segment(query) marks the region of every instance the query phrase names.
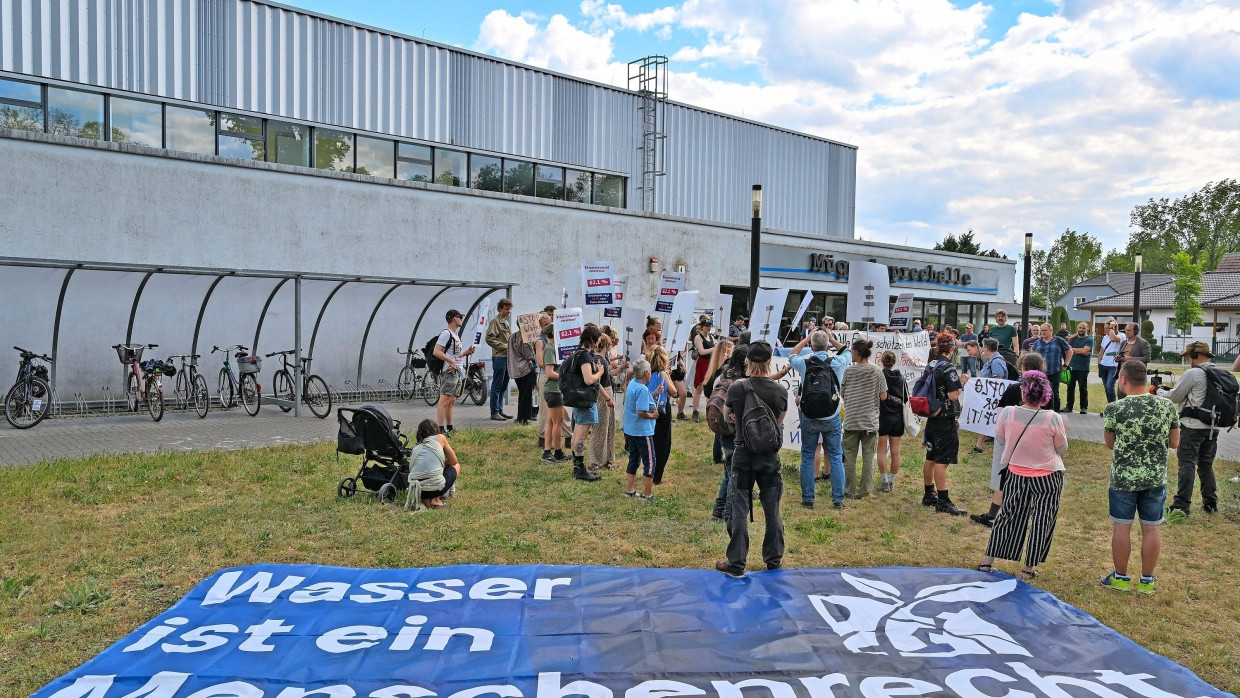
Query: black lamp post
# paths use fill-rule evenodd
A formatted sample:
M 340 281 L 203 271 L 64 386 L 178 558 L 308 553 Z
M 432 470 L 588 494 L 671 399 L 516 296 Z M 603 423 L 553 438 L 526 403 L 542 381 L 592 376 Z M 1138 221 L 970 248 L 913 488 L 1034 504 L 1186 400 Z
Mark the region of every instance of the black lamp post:
M 754 306 L 759 286 L 760 270 L 760 236 L 762 205 L 762 185 L 755 183 L 752 187 L 752 216 L 750 262 L 749 315 L 753 316 L 755 312 Z
M 1136 323 L 1138 334 L 1141 330 L 1140 307 L 1141 273 L 1142 275 L 1142 254 L 1139 253 L 1135 255 L 1135 273 L 1134 280 L 1133 301 L 1134 305 L 1133 312 L 1133 322 Z
M 1026 233 L 1024 245 L 1023 293 L 1021 331 L 1027 333 L 1031 330 L 1029 325 L 1031 282 L 1031 256 L 1033 240 L 1033 233 Z

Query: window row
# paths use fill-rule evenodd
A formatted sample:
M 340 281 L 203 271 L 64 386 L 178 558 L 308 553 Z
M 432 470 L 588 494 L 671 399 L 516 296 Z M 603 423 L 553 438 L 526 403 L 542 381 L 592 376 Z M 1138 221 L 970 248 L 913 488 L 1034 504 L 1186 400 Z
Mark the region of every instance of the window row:
M 366 136 L 346 131 L 82 91 L 0 78 L 0 127 L 122 143 L 132 143 L 169 150 L 223 156 L 338 171 L 623 208 L 625 204 L 625 178 L 529 161 Z

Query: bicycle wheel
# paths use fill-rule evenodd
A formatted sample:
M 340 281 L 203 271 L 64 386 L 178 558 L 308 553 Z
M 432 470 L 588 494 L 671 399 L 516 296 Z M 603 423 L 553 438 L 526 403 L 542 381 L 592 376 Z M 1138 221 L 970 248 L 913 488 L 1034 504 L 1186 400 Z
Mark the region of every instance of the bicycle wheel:
M 137 412 L 139 405 L 139 380 L 137 375 L 131 367 L 128 375 L 127 382 L 126 402 L 129 412 Z
M 43 379 L 31 375 L 28 383 L 24 384 L 20 381 L 12 386 L 5 399 L 5 419 L 16 429 L 26 429 L 35 426 L 46 417 L 50 407 L 50 388 Z
M 240 384 L 240 400 L 246 412 L 251 416 L 257 415 L 261 406 L 261 397 L 256 378 L 254 374 L 242 374 Z
M 412 366 L 405 366 L 401 371 L 398 377 L 397 390 L 400 399 L 407 401 L 412 400 L 416 394 L 417 386 L 417 375 Z
M 468 379 L 467 393 L 475 405 L 482 405 L 488 399 L 487 382 L 485 379 L 476 377 Z
M 145 400 L 148 412 L 156 423 L 162 419 L 164 412 L 164 407 L 162 391 L 162 384 L 158 375 L 147 375 L 145 382 Z
M 325 418 L 330 414 L 332 405 L 332 398 L 325 382 L 318 375 L 309 375 L 305 381 L 303 399 L 309 407 L 310 411 L 316 416 L 321 419 Z
M 174 383 L 174 401 L 176 409 L 187 409 L 193 405 L 193 384 L 189 377 L 188 370 L 182 370 L 177 373 Z
M 195 374 L 192 383 L 190 403 L 193 405 L 196 412 L 200 418 L 205 418 L 209 411 L 210 407 L 210 397 L 206 380 L 201 374 Z
M 428 406 L 436 406 L 440 398 L 440 389 L 439 374 L 427 373 L 423 385 L 423 399 Z
M 277 403 L 279 409 L 286 413 L 291 412 L 294 398 L 293 382 L 287 370 L 281 369 L 276 372 L 273 381 L 273 392 L 276 398 L 287 401 L 288 406 Z
M 234 406 L 234 391 L 231 376 L 227 368 L 221 368 L 218 377 L 217 387 L 221 409 L 229 409 Z

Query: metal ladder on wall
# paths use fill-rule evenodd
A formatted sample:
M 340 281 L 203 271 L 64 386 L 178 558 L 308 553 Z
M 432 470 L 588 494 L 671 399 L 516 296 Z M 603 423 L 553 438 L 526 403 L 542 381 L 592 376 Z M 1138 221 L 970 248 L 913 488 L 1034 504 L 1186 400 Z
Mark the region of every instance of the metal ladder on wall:
M 637 188 L 640 195 L 643 211 L 653 212 L 655 208 L 655 184 L 657 177 L 666 175 L 665 166 L 666 134 L 665 111 L 667 97 L 668 57 L 654 54 L 628 63 L 628 86 L 639 95 L 639 108 L 642 131 L 642 141 L 639 147 L 642 169 L 642 181 Z

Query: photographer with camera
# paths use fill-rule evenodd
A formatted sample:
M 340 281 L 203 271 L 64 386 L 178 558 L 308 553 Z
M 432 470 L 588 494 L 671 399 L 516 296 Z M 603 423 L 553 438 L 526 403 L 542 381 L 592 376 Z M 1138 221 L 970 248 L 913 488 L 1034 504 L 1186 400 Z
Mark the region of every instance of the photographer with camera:
M 1181 355 L 1188 360 L 1190 367 L 1172 389 L 1160 389 L 1157 393 L 1180 406 L 1180 441 L 1176 451 L 1179 469 L 1177 491 L 1169 509 L 1178 509 L 1187 517 L 1190 509 L 1195 477 L 1199 475 L 1201 482 L 1202 510 L 1214 514 L 1217 510 L 1216 480 L 1213 468 L 1217 447 L 1217 428 L 1220 411 L 1225 410 L 1227 400 L 1231 405 L 1231 418 L 1234 422 L 1236 397 L 1236 379 L 1214 365 L 1212 352 L 1206 342 L 1196 341 L 1189 344 Z
M 1118 332 L 1118 323 L 1114 317 L 1104 326 L 1104 334 L 1100 342 L 1098 369 L 1099 376 L 1104 386 L 1104 390 L 1108 404 L 1115 401 L 1115 383 L 1117 378 L 1118 366 L 1117 360 L 1122 339 Z

